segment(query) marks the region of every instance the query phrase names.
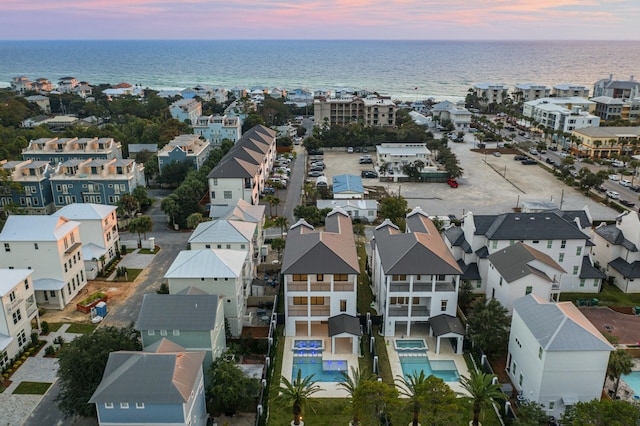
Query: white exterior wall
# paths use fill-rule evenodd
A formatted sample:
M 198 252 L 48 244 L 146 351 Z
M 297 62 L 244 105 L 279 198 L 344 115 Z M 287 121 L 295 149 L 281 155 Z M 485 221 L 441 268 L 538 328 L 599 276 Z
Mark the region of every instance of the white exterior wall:
M 243 279 L 242 277 L 225 279 L 223 278 L 214 279 L 216 278 L 169 278 L 168 282 L 170 294 L 174 294 L 190 286 L 194 286 L 210 294 L 216 294 L 224 297 L 223 303 L 224 307 L 224 317 L 228 320 L 232 336 L 240 336 L 243 326 L 243 317 L 246 311 L 246 300 Z
M 550 300 L 551 296 L 552 284 L 548 281 L 539 276 L 532 274 L 509 283 L 503 277 L 501 285 L 500 282 L 501 274 L 489 262 L 489 270 L 487 278 L 487 285 L 486 295 L 487 299 L 494 297 L 507 309 L 509 313 L 513 313 L 513 302 L 517 299 L 526 295 L 526 288 L 532 286 L 532 293 L 544 300 Z M 533 267 L 538 267 L 538 264 Z
M 262 183 L 258 185 L 252 185 L 252 188 L 244 188 L 244 178 L 209 178 L 209 182 L 210 198 L 211 204 L 216 205 L 227 204 L 231 205 L 235 204 L 237 200 L 242 199 L 254 205 L 258 204 L 259 196 L 259 188 L 264 188 L 264 178 L 261 178 Z M 231 198 L 225 198 L 225 191 L 231 191 Z
M 14 287 L 3 296 L 0 300 L 0 332 L 15 339 L 5 348 L 0 348 L 0 371 L 4 367 L 18 354 L 21 349 L 31 342 L 30 336 L 32 332 L 31 319 L 38 317 L 38 312 L 31 275 L 27 275 L 24 280 L 17 282 Z M 20 319 L 14 325 L 13 314 L 19 311 L 20 315 Z M 7 359 L 3 360 L 2 353 L 5 350 L 7 354 Z M 0 278 L 5 279 L 1 269 L 0 269 Z M 21 337 L 24 337 L 23 342 Z M 12 301 L 12 294 L 14 297 Z

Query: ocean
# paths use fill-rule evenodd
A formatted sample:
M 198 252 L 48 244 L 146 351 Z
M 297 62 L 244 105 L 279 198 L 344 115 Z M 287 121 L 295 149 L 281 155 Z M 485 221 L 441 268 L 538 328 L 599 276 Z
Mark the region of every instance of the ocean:
M 7 87 L 14 76 L 25 75 L 32 79 L 44 77 L 55 83 L 63 76 L 72 76 L 92 84 L 125 82 L 155 89 L 179 89 L 200 84 L 216 87 L 247 87 L 331 89 L 347 88 L 355 90 L 365 89 L 389 95 L 394 99 L 462 99 L 473 84 L 485 82 L 510 84 L 533 82 L 550 86 L 563 83 L 579 84 L 592 88 L 595 81 L 613 74 L 616 79 L 628 79 L 633 75 L 640 76 L 640 42 L 634 41 L 292 41 L 195 41 L 0 41 L 0 86 Z

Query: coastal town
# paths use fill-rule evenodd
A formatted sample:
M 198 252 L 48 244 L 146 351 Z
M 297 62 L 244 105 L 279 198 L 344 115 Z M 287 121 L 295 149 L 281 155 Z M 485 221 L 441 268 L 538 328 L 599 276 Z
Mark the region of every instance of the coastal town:
M 637 424 L 640 420 L 640 284 L 640 179 L 640 82 L 611 75 L 588 86 L 564 82 L 553 85 L 484 83 L 472 84 L 463 100 L 399 100 L 372 90 L 195 86 L 177 90 L 156 90 L 138 85 L 88 82 L 69 76 L 53 80 L 17 75 L 0 94 L 0 248 L 0 407 L 0 423 L 14 425 L 348 425 L 532 425 Z

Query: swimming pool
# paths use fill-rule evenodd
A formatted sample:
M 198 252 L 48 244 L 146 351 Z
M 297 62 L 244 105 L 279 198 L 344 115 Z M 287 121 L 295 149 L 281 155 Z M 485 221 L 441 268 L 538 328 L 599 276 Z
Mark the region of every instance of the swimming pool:
M 295 339 L 293 342 L 293 346 L 292 348 L 295 352 L 296 350 L 303 351 L 323 351 L 324 349 L 323 340 L 315 340 Z
M 415 371 L 419 372 L 424 371 L 425 376 L 433 375 L 444 380 L 446 382 L 459 382 L 459 376 L 454 360 L 431 360 L 426 356 L 415 356 L 409 357 L 401 356 L 399 357 L 402 370 L 405 378 L 412 374 Z
M 321 357 L 293 357 L 292 380 L 296 378 L 299 370 L 302 371 L 301 376 L 306 377 L 314 375 L 313 380 L 320 382 L 341 382 L 342 378 L 341 371 L 347 371 L 348 363 L 346 360 L 327 360 L 323 361 Z
M 413 351 L 418 350 L 427 351 L 428 349 L 425 339 L 394 339 L 394 346 L 397 351 L 408 351 L 406 350 Z
M 640 371 L 632 371 L 630 374 L 626 375 L 622 375 L 621 377 L 628 386 L 633 390 L 634 394 L 640 396 Z

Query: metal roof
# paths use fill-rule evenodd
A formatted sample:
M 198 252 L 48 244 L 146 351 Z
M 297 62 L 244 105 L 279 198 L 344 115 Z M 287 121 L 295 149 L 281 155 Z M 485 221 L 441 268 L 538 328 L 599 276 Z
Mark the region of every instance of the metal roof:
M 364 189 L 361 176 L 346 174 L 341 175 L 337 175 L 332 177 L 333 193 L 364 193 Z
M 23 269 L 0 269 L 0 297 L 3 297 L 11 291 L 16 287 L 16 285 L 20 284 L 30 276 L 33 272 L 33 270 Z
M 200 250 L 185 250 L 180 252 L 173 262 L 164 276 L 164 278 L 236 278 L 241 277 L 243 266 L 247 258 L 247 253 L 239 250 L 227 250 L 204 249 Z
M 75 229 L 79 227 L 80 223 L 62 217 L 41 215 L 10 215 L 7 219 L 5 225 L 0 234 L 0 241 L 4 242 L 21 241 L 32 242 L 47 241 L 58 241 Z
M 79 221 L 84 220 L 102 220 L 107 217 L 118 208 L 116 206 L 90 203 L 74 203 L 68 205 L 53 213 L 52 216 L 64 217 L 71 220 L 75 220 Z
M 247 243 L 251 241 L 256 231 L 257 224 L 249 222 L 228 220 L 224 219 L 217 220 L 200 223 L 192 233 L 188 241 L 190 243 L 243 243 Z

